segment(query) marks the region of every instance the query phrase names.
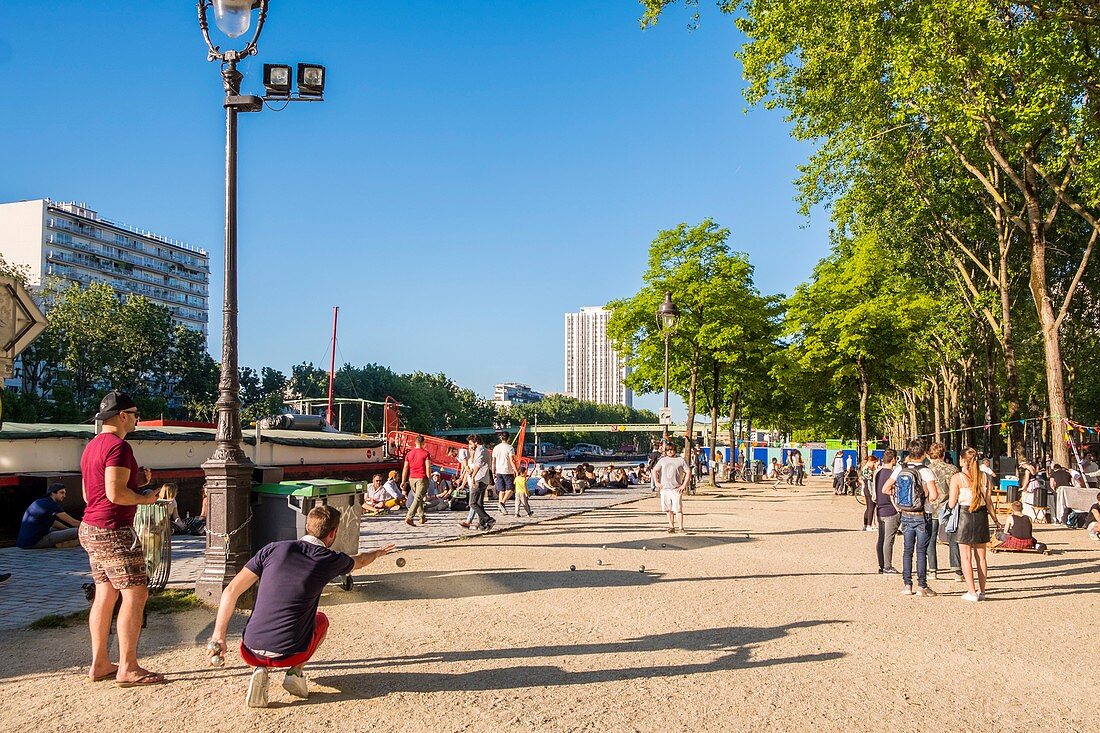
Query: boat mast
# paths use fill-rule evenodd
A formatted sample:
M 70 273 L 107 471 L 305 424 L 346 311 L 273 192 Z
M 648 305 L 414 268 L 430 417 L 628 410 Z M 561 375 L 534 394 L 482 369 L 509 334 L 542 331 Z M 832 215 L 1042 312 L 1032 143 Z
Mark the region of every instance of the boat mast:
M 333 325 L 330 364 L 328 394 L 328 400 L 326 416 L 326 421 L 329 425 L 334 427 L 333 407 L 334 401 L 333 395 L 335 368 L 335 356 L 337 332 L 337 324 L 339 307 L 334 305 L 333 312 Z

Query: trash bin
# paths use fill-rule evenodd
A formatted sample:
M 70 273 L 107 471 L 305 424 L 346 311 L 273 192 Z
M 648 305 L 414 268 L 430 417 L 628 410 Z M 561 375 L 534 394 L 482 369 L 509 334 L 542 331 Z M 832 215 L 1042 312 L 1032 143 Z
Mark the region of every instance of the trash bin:
M 172 530 L 170 518 L 170 500 L 159 499 L 155 504 L 137 506 L 134 522 L 134 529 L 145 555 L 150 590 L 163 590 L 166 586 L 171 572 L 171 542 Z
M 252 487 L 252 512 L 251 533 L 253 554 L 270 542 L 298 539 L 306 533 L 305 525 L 308 512 L 317 505 L 328 505 L 340 510 L 340 523 L 332 549 L 352 556 L 359 552 L 360 524 L 365 486 L 362 482 L 353 482 L 330 479 L 307 480 L 262 484 Z M 351 577 L 347 575 L 342 583 L 347 590 L 351 588 Z

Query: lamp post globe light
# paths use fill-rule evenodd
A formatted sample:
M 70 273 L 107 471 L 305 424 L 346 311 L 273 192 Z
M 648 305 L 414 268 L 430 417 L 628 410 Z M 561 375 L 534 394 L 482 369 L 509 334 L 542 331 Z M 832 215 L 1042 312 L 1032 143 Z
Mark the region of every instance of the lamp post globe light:
M 290 65 L 265 64 L 263 82 L 268 96 L 241 95 L 240 87 L 243 76 L 236 68 L 239 62 L 257 53 L 257 45 L 268 14 L 269 0 L 196 0 L 199 25 L 208 50 L 207 59 L 221 63 L 226 121 L 225 163 L 225 263 L 223 305 L 222 353 L 217 410 L 216 446 L 212 455 L 203 465 L 208 502 L 207 539 L 203 571 L 196 584 L 196 595 L 207 604 L 216 605 L 223 589 L 249 559 L 251 553 L 249 523 L 251 519 L 250 500 L 253 464 L 241 447 L 241 433 L 238 364 L 237 299 L 237 117 L 240 112 L 259 112 L 267 100 L 322 102 L 326 76 L 325 67 L 314 64 L 298 64 L 298 90 L 296 97 L 291 92 L 292 77 Z M 241 48 L 222 48 L 211 41 L 208 13 L 213 7 L 215 26 L 230 40 L 246 35 L 256 15 L 255 29 L 249 41 Z M 241 602 L 247 605 L 252 599 L 246 595 Z
M 656 312 L 656 320 L 664 335 L 664 385 L 662 419 L 664 429 L 663 438 L 667 441 L 669 434 L 668 430 L 669 398 L 669 347 L 671 331 L 675 328 L 680 312 L 671 297 L 671 292 L 666 291 L 664 300 Z
M 268 12 L 268 0 L 198 0 L 197 7 L 200 27 L 208 49 L 208 61 L 220 61 L 225 97 L 223 104 L 226 118 L 225 169 L 225 252 L 221 369 L 217 402 L 216 448 L 203 466 L 208 503 L 207 538 L 203 570 L 196 584 L 196 595 L 207 605 L 216 605 L 223 589 L 250 558 L 250 496 L 253 464 L 241 447 L 241 433 L 238 366 L 237 297 L 237 117 L 240 112 L 257 111 L 263 107 L 260 97 L 240 95 L 241 74 L 236 68 L 239 61 L 255 54 Z M 212 42 L 207 15 L 213 6 L 215 24 L 230 40 L 245 34 L 251 25 L 253 9 L 260 11 L 251 40 L 242 48 L 223 50 Z

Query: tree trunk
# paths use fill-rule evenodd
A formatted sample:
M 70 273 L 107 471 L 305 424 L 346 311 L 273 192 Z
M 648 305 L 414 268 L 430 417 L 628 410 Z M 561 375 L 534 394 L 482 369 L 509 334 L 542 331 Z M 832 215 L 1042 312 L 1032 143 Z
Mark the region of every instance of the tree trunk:
M 858 456 L 860 467 L 865 462 L 867 455 L 867 444 L 869 436 L 868 419 L 868 404 L 870 393 L 870 385 L 867 373 L 861 360 L 856 362 L 859 370 L 860 382 L 860 400 L 859 404 L 860 420 L 860 433 L 858 451 Z
M 916 395 L 914 391 L 907 391 L 905 393 L 908 410 L 908 438 L 913 440 L 919 433 L 917 418 L 917 414 Z
M 931 384 L 931 396 L 933 412 L 934 431 L 934 442 L 942 442 L 942 432 L 939 381 L 934 378 L 930 380 Z
M 992 425 L 987 430 L 987 455 L 998 458 L 1001 454 L 1000 415 L 1000 408 L 997 390 L 996 369 L 993 352 L 993 341 L 992 337 L 987 336 L 985 346 L 985 370 L 983 387 L 987 408 L 986 423 Z
M 1001 312 L 1001 328 L 999 340 L 1003 355 L 1006 381 L 1005 389 L 1010 425 L 1009 443 L 1011 455 L 1022 457 L 1024 453 L 1024 426 L 1019 423 L 1022 411 L 1011 311 L 1011 298 L 1007 254 L 1013 231 L 1010 226 L 1001 226 L 1001 253 L 999 265 L 999 289 Z M 998 208 L 997 214 L 1003 217 L 1003 212 Z
M 720 397 L 719 391 L 720 364 L 715 360 L 712 375 L 713 379 L 712 388 L 710 418 L 711 422 L 710 441 L 711 461 L 713 466 L 717 448 L 718 420 L 718 406 Z M 718 479 L 713 470 L 709 472 L 711 486 L 716 487 Z
M 693 353 L 690 374 L 688 410 L 685 433 L 684 458 L 693 476 L 695 467 L 694 461 L 694 423 L 697 400 L 698 377 L 701 348 L 696 344 Z
M 729 441 L 731 448 L 731 462 L 737 460 L 737 436 L 735 427 L 738 416 L 739 409 L 738 400 L 738 391 L 734 390 L 730 405 Z
M 1064 437 L 1067 417 L 1066 410 L 1059 328 L 1053 306 L 1047 287 L 1045 255 L 1045 241 L 1038 239 L 1042 235 L 1041 230 L 1033 236 L 1033 241 L 1030 280 L 1029 284 L 1040 322 L 1045 358 L 1048 407 L 1052 422 L 1051 439 L 1052 460 L 1064 466 L 1070 465 L 1068 447 Z M 1032 229 L 1037 229 L 1038 225 L 1033 222 Z

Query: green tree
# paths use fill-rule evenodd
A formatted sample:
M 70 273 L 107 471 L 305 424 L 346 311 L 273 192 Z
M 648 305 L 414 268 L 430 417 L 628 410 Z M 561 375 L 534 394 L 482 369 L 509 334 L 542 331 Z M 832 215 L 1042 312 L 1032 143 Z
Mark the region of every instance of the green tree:
M 744 347 L 748 339 L 767 340 L 766 330 L 758 324 L 767 321 L 767 300 L 761 297 L 753 281 L 753 270 L 746 255 L 731 250 L 728 244 L 729 232 L 708 219 L 694 226 L 685 224 L 660 232 L 651 245 L 642 289 L 630 298 L 613 301 L 607 306 L 612 312 L 606 332 L 630 367 L 629 385 L 640 393 L 658 392 L 663 388 L 664 368 L 664 340 L 654 315 L 668 291 L 681 313 L 670 338 L 669 377 L 670 388 L 685 398 L 687 405 L 687 432 L 689 449 L 693 435 L 702 368 L 711 360 L 721 368 L 736 361 L 729 354 Z
M 845 169 L 834 164 L 846 159 L 861 163 L 860 155 L 892 137 L 920 138 L 931 144 L 912 147 L 949 151 L 953 167 L 981 187 L 991 215 L 1002 218 L 1026 244 L 1028 286 L 1043 347 L 1047 410 L 1058 422 L 1067 416 L 1061 335 L 1100 230 L 1100 153 L 1095 145 L 1100 70 L 1094 37 L 1098 18 L 1092 6 L 1056 0 L 1020 3 L 941 0 L 885 6 L 865 0 L 841 4 L 816 1 L 793 3 L 777 0 L 721 2 L 722 10 L 739 13 L 737 24 L 749 39 L 739 55 L 744 64 L 750 102 L 788 109 L 797 137 L 818 141 L 815 157 L 830 197 L 846 186 Z M 645 0 L 643 23 L 654 23 L 669 0 Z M 1067 248 L 1061 245 L 1075 235 L 1079 221 L 1086 229 L 1086 240 Z M 1064 442 L 1055 441 L 1055 460 L 1068 458 Z
M 874 235 L 869 233 L 848 241 L 838 242 L 834 254 L 818 263 L 810 282 L 799 286 L 789 300 L 787 316 L 795 360 L 808 372 L 829 385 L 840 414 L 857 414 L 859 418 L 860 459 L 865 457 L 866 442 L 870 436 L 869 407 L 873 392 L 897 389 L 913 384 L 927 367 L 933 355 L 927 340 L 921 336 L 936 309 L 936 303 L 902 272 L 886 272 L 879 264 L 885 259 Z M 853 397 L 859 405 L 851 410 Z

